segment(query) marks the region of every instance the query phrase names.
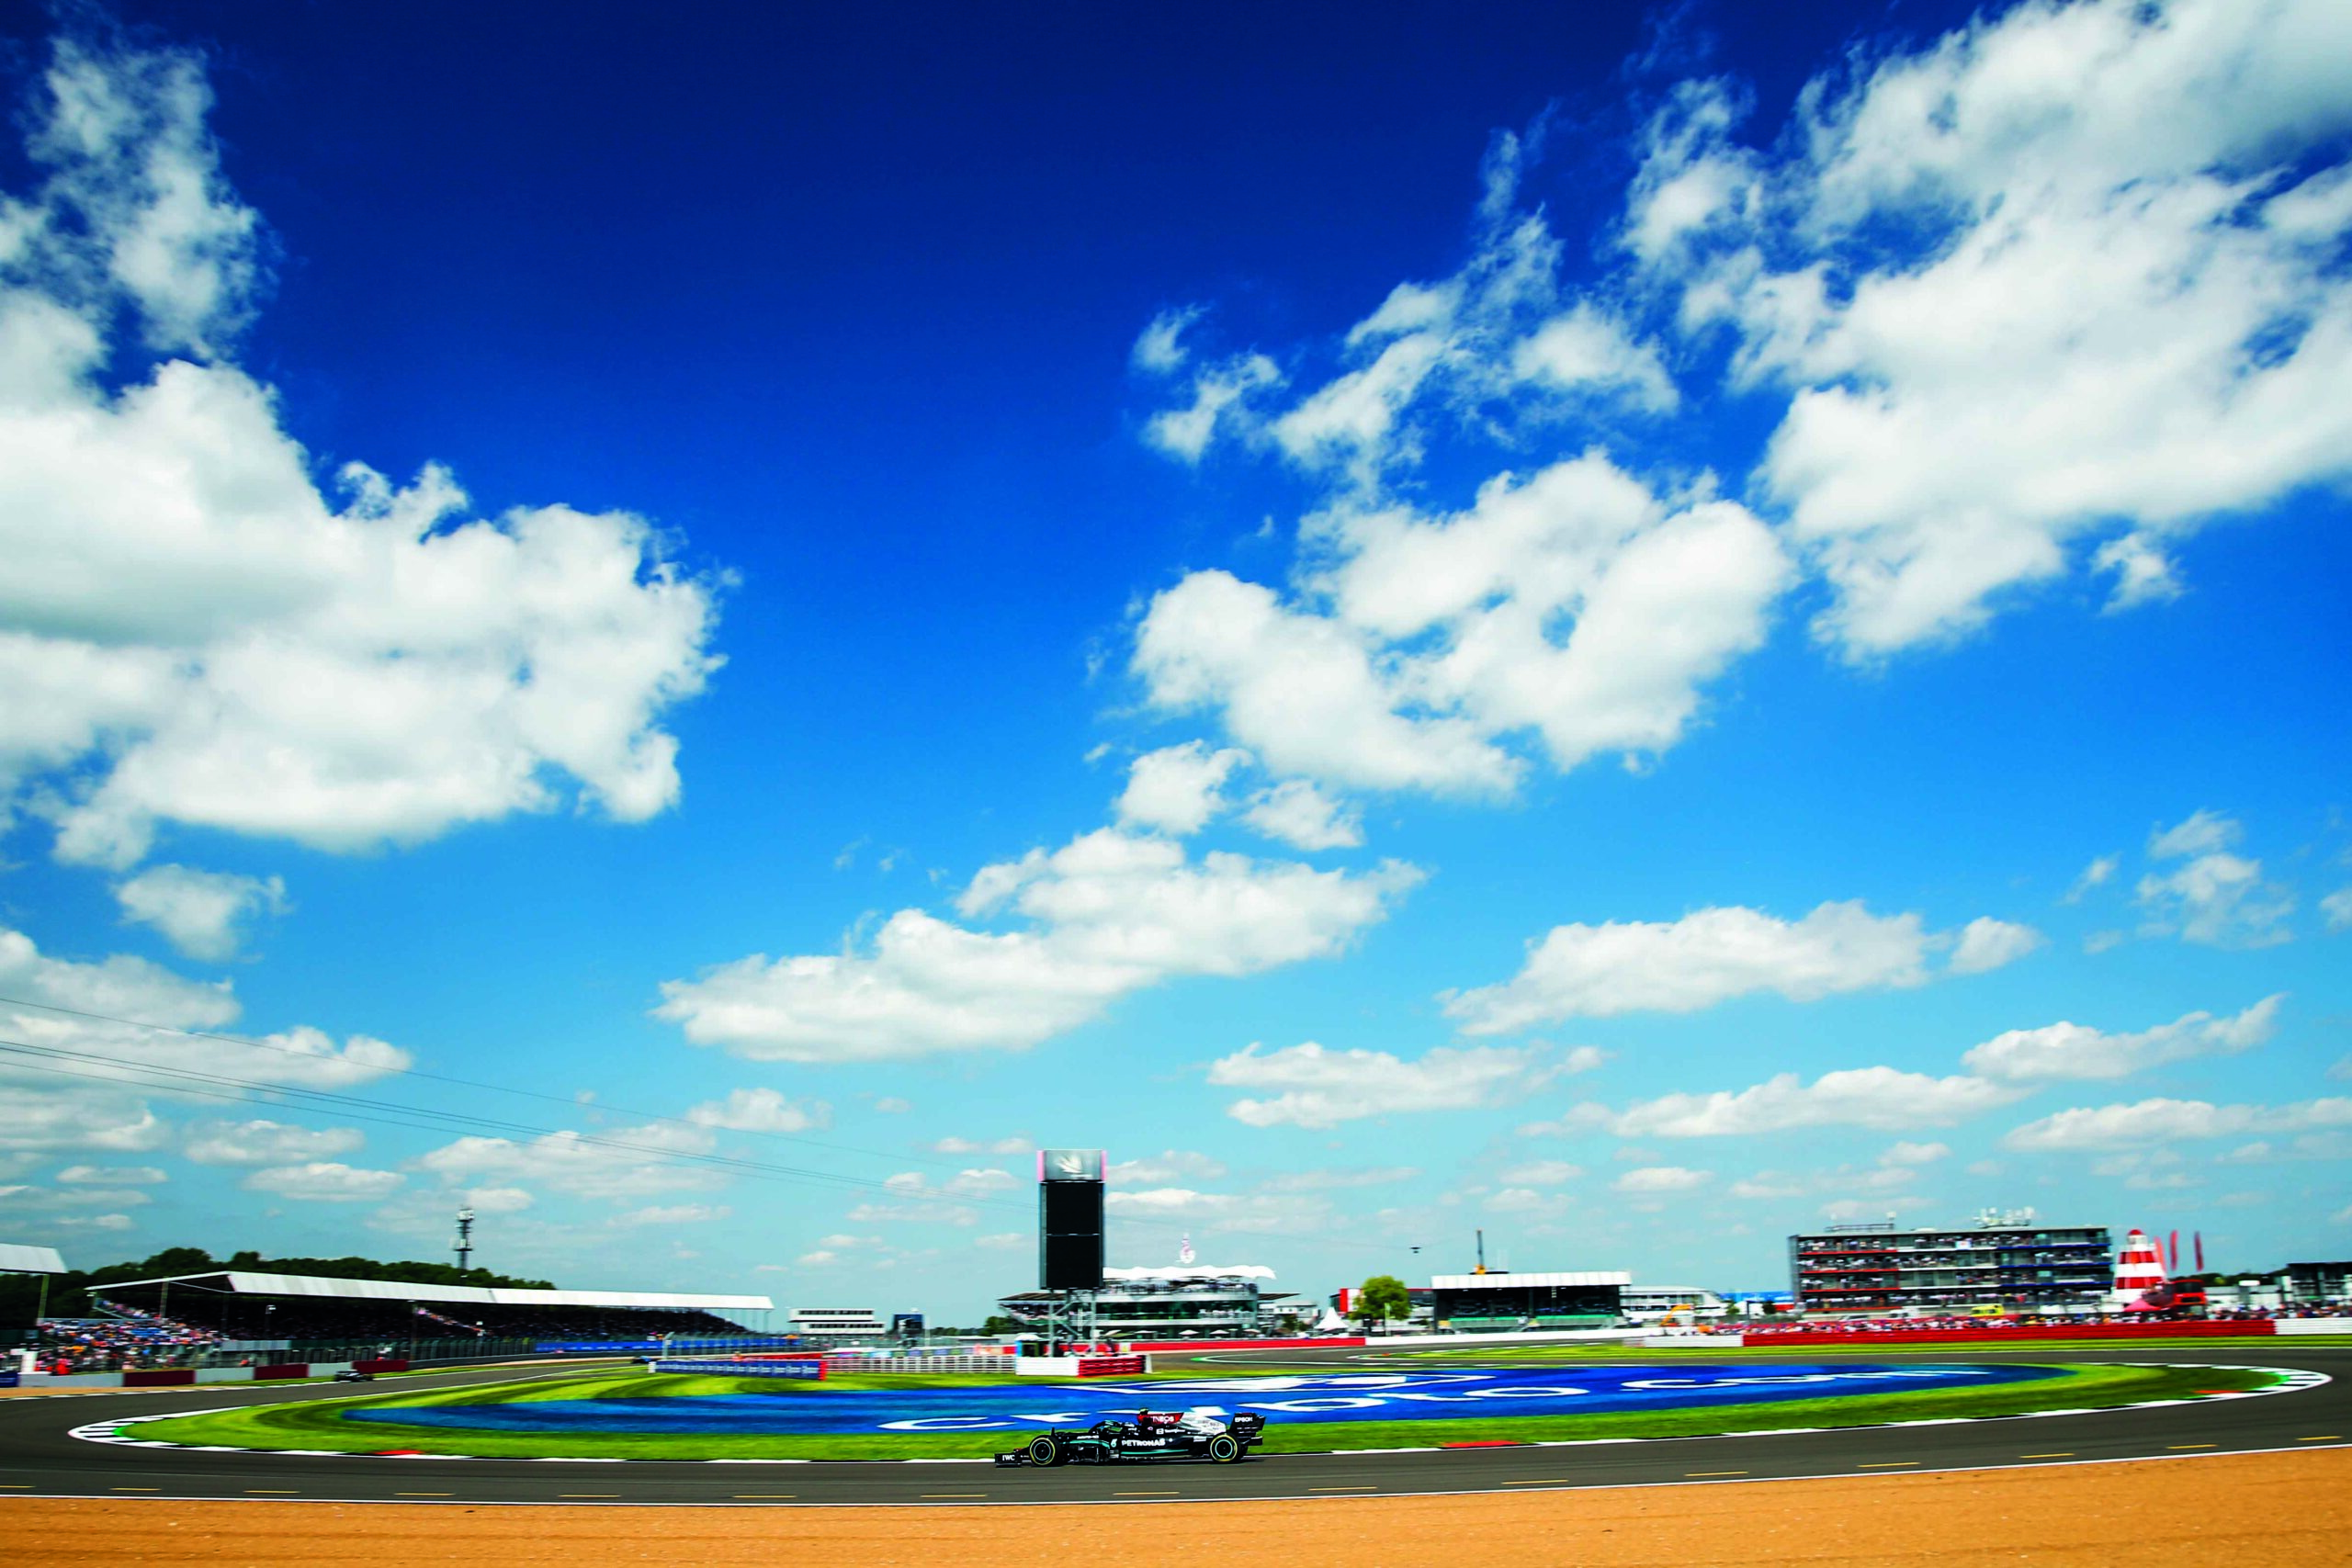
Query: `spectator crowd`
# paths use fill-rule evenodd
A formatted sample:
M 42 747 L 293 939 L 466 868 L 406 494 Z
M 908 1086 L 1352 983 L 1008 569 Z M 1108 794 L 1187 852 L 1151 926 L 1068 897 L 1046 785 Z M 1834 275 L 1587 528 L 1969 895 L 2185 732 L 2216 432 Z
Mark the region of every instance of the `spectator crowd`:
M 93 1297 L 93 1307 L 113 1315 L 89 1318 L 44 1318 L 36 1326 L 35 1354 L 39 1366 L 57 1373 L 113 1371 L 176 1363 L 219 1344 L 223 1337 L 216 1330 L 189 1325 L 152 1312 Z

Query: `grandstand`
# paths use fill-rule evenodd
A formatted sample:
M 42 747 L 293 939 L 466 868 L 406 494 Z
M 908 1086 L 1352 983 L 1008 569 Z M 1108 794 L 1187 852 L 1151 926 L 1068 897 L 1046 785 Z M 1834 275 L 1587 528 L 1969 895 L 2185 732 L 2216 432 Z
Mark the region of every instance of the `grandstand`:
M 1433 1276 L 1434 1311 L 1440 1326 L 1460 1331 L 1600 1327 L 1615 1323 L 1622 1313 L 1622 1292 L 1632 1282 L 1630 1274 L 1623 1271 L 1560 1271 L 1518 1273 L 1494 1270 L 1469 1274 Z
M 650 1342 L 667 1338 L 723 1339 L 760 1335 L 774 1302 L 767 1296 L 486 1287 L 215 1269 L 107 1284 L 93 1303 L 110 1315 L 151 1317 L 213 1336 L 223 1348 L 281 1348 L 302 1343 L 384 1341 L 415 1346 L 419 1354 L 462 1354 L 472 1345 L 521 1340 Z M 757 1314 L 763 1327 L 749 1327 L 741 1319 Z

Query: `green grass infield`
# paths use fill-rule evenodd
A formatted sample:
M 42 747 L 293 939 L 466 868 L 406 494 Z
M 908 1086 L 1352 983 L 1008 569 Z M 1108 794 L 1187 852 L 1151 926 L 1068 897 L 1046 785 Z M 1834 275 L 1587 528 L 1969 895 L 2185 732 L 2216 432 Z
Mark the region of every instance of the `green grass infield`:
M 812 1384 L 781 1388 L 771 1379 L 591 1372 L 576 1378 L 290 1403 L 141 1423 L 125 1429 L 140 1438 L 192 1444 L 368 1453 L 398 1450 L 489 1458 L 894 1460 L 978 1457 L 1019 1446 L 1026 1432 L 785 1436 L 477 1432 L 443 1427 L 344 1421 L 341 1413 L 356 1405 L 426 1405 L 752 1393 L 822 1400 L 826 1391 Z M 2264 1371 L 2216 1367 L 2157 1367 L 2034 1361 L 2064 1374 L 2027 1383 L 1657 1412 L 1479 1418 L 1476 1420 L 1294 1424 L 1271 1419 L 1262 1449 L 1270 1452 L 1306 1452 L 1473 1442 L 1691 1437 L 1791 1427 L 1865 1426 L 1909 1420 L 1988 1417 L 2104 1407 L 2266 1388 L 2275 1380 Z M 972 1386 L 983 1379 L 904 1376 L 827 1379 L 828 1386 L 849 1388 Z

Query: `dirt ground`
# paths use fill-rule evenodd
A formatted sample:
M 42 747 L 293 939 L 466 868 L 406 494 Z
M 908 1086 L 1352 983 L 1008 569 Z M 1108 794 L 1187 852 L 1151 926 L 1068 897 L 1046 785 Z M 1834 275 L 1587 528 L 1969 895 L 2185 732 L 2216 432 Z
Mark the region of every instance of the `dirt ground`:
M 502 1568 L 605 1568 L 619 1563 L 769 1564 L 788 1555 L 796 1568 L 996 1568 L 1088 1561 L 1109 1550 L 1147 1552 L 1153 1564 L 1194 1560 L 1385 1564 L 1436 1561 L 1499 1568 L 1687 1568 L 1687 1564 L 1856 1564 L 1877 1568 L 1963 1568 L 2021 1563 L 2110 1568 L 2123 1562 L 2352 1564 L 2352 1449 L 1963 1474 L 1428 1498 L 1368 1498 L 1281 1504 L 897 1509 L 594 1508 L 0 1500 L 0 1564 L 23 1565 L 238 1564 L 264 1568 L 495 1562 Z

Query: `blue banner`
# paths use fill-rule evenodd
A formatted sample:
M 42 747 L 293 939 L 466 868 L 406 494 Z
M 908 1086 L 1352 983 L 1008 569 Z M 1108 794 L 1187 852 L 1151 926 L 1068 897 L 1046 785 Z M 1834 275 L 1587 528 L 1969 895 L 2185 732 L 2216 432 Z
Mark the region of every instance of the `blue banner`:
M 12 1388 L 21 1386 L 21 1374 L 17 1371 L 0 1371 L 0 1388 Z
M 823 1361 L 813 1358 L 804 1360 L 662 1359 L 653 1362 L 650 1371 L 659 1373 L 682 1373 L 819 1380 L 823 1376 Z
M 601 1339 L 535 1342 L 534 1352 L 544 1354 L 572 1353 L 607 1354 L 621 1353 L 657 1354 L 674 1348 L 697 1353 L 739 1349 L 775 1349 L 795 1348 L 802 1342 L 797 1337 L 775 1337 L 721 1340 Z

